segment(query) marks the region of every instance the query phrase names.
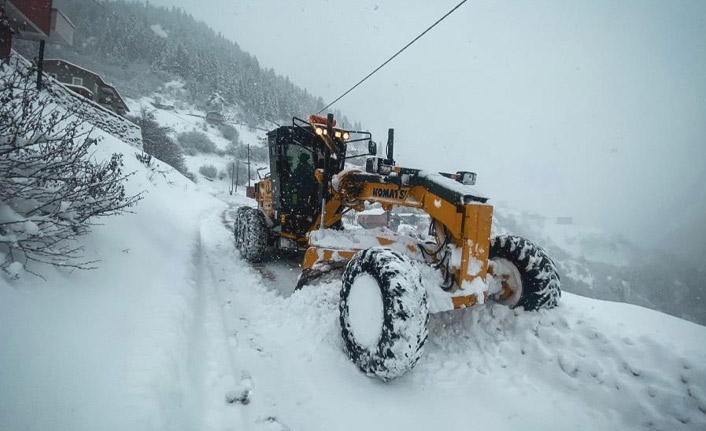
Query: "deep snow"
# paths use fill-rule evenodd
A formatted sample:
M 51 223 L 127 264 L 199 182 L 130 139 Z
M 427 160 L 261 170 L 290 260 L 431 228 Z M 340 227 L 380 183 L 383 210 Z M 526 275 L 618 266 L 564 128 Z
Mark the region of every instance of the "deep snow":
M 100 145 L 97 158 L 118 150 L 125 153 L 126 171 L 137 171 L 127 189 L 148 192 L 133 214 L 107 220 L 83 240 L 88 258 L 101 258 L 98 270 L 69 272 L 40 267 L 46 281 L 25 273 L 16 281 L 0 276 L 0 430 L 340 430 L 389 429 L 598 430 L 613 429 L 706 430 L 706 328 L 637 306 L 593 300 L 565 293 L 556 309 L 530 313 L 491 304 L 432 316 L 425 351 L 415 370 L 387 384 L 365 376 L 344 355 L 338 320 L 338 281 L 330 281 L 295 292 L 281 265 L 268 277 L 242 260 L 234 247 L 231 230 L 222 222 L 237 205 L 253 203 L 241 195 L 229 196 L 224 182 L 193 184 L 163 164 L 149 170 L 134 158 L 135 149 L 109 135 Z
M 426 351 L 416 368 L 404 377 L 386 384 L 365 377 L 343 354 L 338 325 L 338 283 L 309 287 L 286 298 L 261 278 L 259 273 L 236 259 L 223 259 L 216 267 L 224 279 L 221 286 L 227 326 L 235 338 L 234 361 L 253 377 L 255 388 L 252 403 L 246 408 L 253 426 L 269 416 L 290 429 L 424 429 L 474 426 L 497 429 L 701 429 L 706 425 L 704 343 L 706 328 L 640 307 L 596 301 L 565 293 L 558 309 L 536 313 L 514 311 L 498 305 L 488 305 L 472 310 L 449 312 L 432 316 Z M 212 257 L 223 257 L 232 246 L 220 228 L 201 237 L 215 245 Z
M 376 281 L 368 274 L 362 274 L 355 279 L 352 286 L 348 302 L 349 310 L 349 319 L 354 338 L 365 348 L 371 349 L 378 344 L 381 335 L 381 331 L 383 324 L 383 303 L 381 293 Z
M 145 169 L 135 158 L 136 150 L 106 134 L 95 156 L 104 157 L 115 150 L 125 152 L 125 171 L 138 171 L 126 187 L 129 193 L 148 192 L 133 214 L 108 219 L 83 241 L 88 259 L 101 259 L 98 270 L 70 272 L 43 267 L 32 269 L 44 275 L 45 281 L 26 273 L 16 282 L 0 277 L 0 430 L 43 429 L 156 429 L 182 427 L 192 413 L 183 408 L 186 348 L 184 342 L 192 324 L 195 292 L 193 252 L 196 239 L 193 227 L 204 213 L 215 211 L 224 204 L 198 191 L 193 184 L 158 161 L 154 170 Z

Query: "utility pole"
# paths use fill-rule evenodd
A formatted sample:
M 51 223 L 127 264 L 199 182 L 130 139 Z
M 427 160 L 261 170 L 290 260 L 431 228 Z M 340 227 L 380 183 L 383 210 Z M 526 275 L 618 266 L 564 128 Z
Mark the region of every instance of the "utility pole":
M 239 159 L 236 160 L 235 180 L 235 191 L 237 194 L 237 190 L 239 179 Z
M 231 182 L 231 186 L 229 191 L 230 195 L 232 195 L 234 191 L 235 175 L 235 162 L 232 163 Z
M 320 185 L 321 202 L 320 229 L 321 230 L 325 229 L 325 219 L 326 197 L 328 178 L 328 169 L 330 162 L 331 154 L 329 149 L 324 145 L 323 177 L 323 181 Z M 327 134 L 321 138 L 325 139 L 323 140 L 330 139 L 332 143 L 334 134 L 333 127 L 334 116 L 332 113 L 328 113 L 327 118 Z
M 247 155 L 248 175 L 248 187 L 251 187 L 251 173 L 250 164 L 251 166 L 250 157 L 250 144 L 248 144 L 247 151 Z
M 37 89 L 41 89 L 42 87 L 43 62 L 44 62 L 45 41 L 40 39 L 39 52 L 38 61 L 37 84 L 36 82 Z

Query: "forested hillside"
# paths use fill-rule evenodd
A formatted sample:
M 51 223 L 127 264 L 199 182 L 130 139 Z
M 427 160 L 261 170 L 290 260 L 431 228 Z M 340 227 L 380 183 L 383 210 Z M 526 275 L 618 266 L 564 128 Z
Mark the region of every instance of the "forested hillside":
M 72 20 L 76 27 L 73 47 L 47 45 L 45 58 L 61 57 L 97 72 L 113 83 L 123 95 L 134 97 L 147 95 L 167 80 L 178 78 L 184 80 L 192 103 L 199 104 L 216 91 L 229 103 L 240 107 L 244 118 L 250 124 L 262 123 L 267 120 L 286 121 L 294 115 L 306 116 L 324 107 L 323 101 L 294 84 L 286 77 L 277 75 L 274 70 L 261 67 L 255 57 L 244 51 L 235 43 L 216 33 L 204 23 L 196 20 L 181 9 L 158 7 L 139 2 L 95 2 L 83 0 L 56 0 L 55 4 Z M 36 45 L 24 41 L 15 47 L 30 58 L 36 55 Z

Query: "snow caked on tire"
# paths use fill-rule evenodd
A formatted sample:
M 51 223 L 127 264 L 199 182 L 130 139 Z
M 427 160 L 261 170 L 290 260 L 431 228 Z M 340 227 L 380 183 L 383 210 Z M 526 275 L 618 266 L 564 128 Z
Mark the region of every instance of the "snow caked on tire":
M 414 367 L 419 359 L 427 336 L 427 327 L 429 316 L 427 297 L 419 271 L 408 258 L 393 250 L 377 247 L 359 251 L 349 262 L 344 272 L 340 298 L 340 321 L 342 336 L 348 356 L 365 374 L 385 380 L 392 379 L 402 375 Z
M 491 238 L 489 256 L 490 264 L 497 276 L 505 275 L 506 283 L 513 287 L 511 294 L 504 298 L 499 298 L 498 301 L 512 308 L 521 307 L 529 311 L 556 307 L 561 294 L 560 285 L 560 278 L 555 265 L 544 249 L 521 237 L 510 235 L 502 235 Z
M 268 228 L 265 216 L 259 209 L 244 206 L 237 209 L 234 226 L 235 244 L 237 249 L 240 250 L 242 257 L 251 262 L 260 262 L 263 258 L 267 250 Z

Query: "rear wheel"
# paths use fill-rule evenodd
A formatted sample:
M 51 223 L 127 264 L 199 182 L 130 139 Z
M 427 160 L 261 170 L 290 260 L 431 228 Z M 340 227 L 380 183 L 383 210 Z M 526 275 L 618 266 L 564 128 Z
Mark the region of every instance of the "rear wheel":
M 234 227 L 235 242 L 236 248 L 240 250 L 242 257 L 251 262 L 258 262 L 262 260 L 267 250 L 268 228 L 265 216 L 261 211 L 255 208 L 245 206 L 237 209 Z
M 542 308 L 552 308 L 556 306 L 561 295 L 560 284 L 560 278 L 554 263 L 549 257 L 544 249 L 521 237 L 512 235 L 504 235 L 491 238 L 489 257 L 489 271 L 493 277 L 496 289 L 494 295 L 495 300 L 512 308 L 521 306 L 526 310 L 536 310 Z
M 378 247 L 359 251 L 345 268 L 340 296 L 340 317 L 341 331 L 348 357 L 367 375 L 387 380 L 400 376 L 414 367 L 421 356 L 423 346 L 426 341 L 429 315 L 426 293 L 418 270 L 408 258 L 393 250 Z

